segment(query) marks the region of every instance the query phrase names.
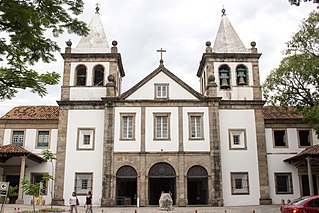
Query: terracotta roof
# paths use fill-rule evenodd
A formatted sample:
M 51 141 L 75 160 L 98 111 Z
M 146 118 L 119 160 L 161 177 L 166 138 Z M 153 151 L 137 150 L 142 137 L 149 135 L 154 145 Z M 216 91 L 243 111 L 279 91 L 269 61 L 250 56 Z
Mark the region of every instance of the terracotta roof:
M 22 147 L 18 146 L 14 144 L 10 144 L 6 145 L 0 146 L 0 161 L 5 161 L 11 158 L 11 157 L 20 156 L 25 156 L 30 159 L 39 162 L 44 162 L 45 160 L 41 157 L 29 151 Z
M 289 162 L 296 161 L 299 159 L 303 159 L 307 157 L 319 157 L 319 144 L 315 145 L 314 145 L 307 148 L 303 150 L 294 156 L 284 160 L 285 162 Z
M 58 120 L 59 118 L 59 107 L 57 106 L 17 106 L 19 107 L 15 107 L 3 116 L 2 115 L 1 119 L 16 120 Z
M 268 119 L 286 119 L 284 120 L 291 119 L 303 119 L 303 116 L 296 113 L 295 108 L 293 107 L 288 107 L 288 109 L 284 109 L 283 107 L 271 106 L 265 106 L 264 108 L 263 106 L 263 111 L 265 120 Z

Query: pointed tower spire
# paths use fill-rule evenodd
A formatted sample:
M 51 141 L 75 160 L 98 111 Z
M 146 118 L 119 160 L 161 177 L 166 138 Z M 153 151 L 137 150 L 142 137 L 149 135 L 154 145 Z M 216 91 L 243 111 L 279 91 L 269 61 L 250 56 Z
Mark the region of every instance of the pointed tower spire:
M 72 50 L 72 52 L 91 53 L 110 53 L 110 49 L 103 26 L 100 16 L 99 9 L 100 11 L 99 4 L 96 4 L 95 13 L 88 27 L 90 31 L 88 35 L 81 38 L 76 48 Z
M 226 15 L 226 11 L 223 7 L 222 12 L 222 17 L 221 21 L 215 41 L 213 48 L 213 52 L 220 53 L 247 53 L 251 51 L 247 50 L 229 21 Z

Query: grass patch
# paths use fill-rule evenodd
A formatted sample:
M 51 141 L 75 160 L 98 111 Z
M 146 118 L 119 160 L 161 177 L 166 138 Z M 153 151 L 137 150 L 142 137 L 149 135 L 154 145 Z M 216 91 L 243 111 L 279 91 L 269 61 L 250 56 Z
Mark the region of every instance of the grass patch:
M 65 212 L 65 209 L 59 208 L 45 208 L 45 209 L 33 211 L 34 210 L 26 210 L 20 212 L 22 213 L 37 213 L 52 212 Z

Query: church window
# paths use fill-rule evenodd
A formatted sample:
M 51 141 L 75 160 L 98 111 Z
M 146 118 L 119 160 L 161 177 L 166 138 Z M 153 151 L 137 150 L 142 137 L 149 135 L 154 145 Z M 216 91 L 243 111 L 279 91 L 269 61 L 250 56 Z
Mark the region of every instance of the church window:
M 18 146 L 23 146 L 24 142 L 24 131 L 15 131 L 15 129 L 12 133 L 12 143 Z
M 229 141 L 230 149 L 247 149 L 246 142 L 246 130 L 244 129 L 229 129 Z
M 75 189 L 74 191 L 79 195 L 86 195 L 87 192 L 90 191 L 92 192 L 93 187 L 93 173 L 76 173 L 75 176 Z
M 169 129 L 170 131 L 170 114 L 168 113 L 157 113 L 159 114 L 154 114 L 154 123 L 155 121 L 154 127 L 155 131 L 154 132 L 154 139 L 157 140 L 169 140 L 170 134 Z
M 277 147 L 287 147 L 287 141 L 286 130 L 274 130 L 273 132 L 274 146 Z
M 155 84 L 155 98 L 158 99 L 168 99 L 168 84 Z
M 203 113 L 189 113 L 189 136 L 190 140 L 198 139 L 202 140 L 203 138 Z
M 221 66 L 220 66 L 219 70 L 220 86 L 221 89 L 229 89 L 230 87 L 230 67 L 227 65 L 223 65 Z
M 311 136 L 310 132 L 311 134 L 310 130 L 298 130 L 298 134 L 299 144 L 300 147 L 304 147 L 311 146 L 312 142 L 311 141 Z
M 49 145 L 49 139 L 50 133 L 47 129 L 46 131 L 40 130 L 42 131 L 38 131 L 37 134 L 37 148 L 47 148 Z
M 76 69 L 76 85 L 79 86 L 85 86 L 86 84 L 86 78 L 87 74 L 86 71 L 86 67 L 83 65 L 79 65 Z
M 103 86 L 104 82 L 104 67 L 102 65 L 98 65 L 94 67 L 94 86 Z
M 77 149 L 80 150 L 93 150 L 94 148 L 94 142 L 95 130 L 93 127 L 92 129 L 88 128 L 80 128 L 78 129 L 77 144 Z
M 292 175 L 291 173 L 275 173 L 275 180 L 276 194 L 292 194 L 293 192 Z
M 47 174 L 39 173 L 31 173 L 31 181 L 29 181 L 33 184 L 38 183 L 42 185 L 41 190 L 41 195 L 47 195 L 48 181 L 43 180 L 43 178 L 45 175 L 49 175 L 46 173 Z
M 239 65 L 238 67 L 237 65 L 236 71 L 237 81 L 237 85 L 246 85 L 248 84 L 247 79 L 247 67 L 243 65 Z
M 249 184 L 248 173 L 246 172 L 237 172 L 239 173 L 232 172 L 231 175 L 231 185 L 232 195 L 245 195 L 249 194 Z
M 134 140 L 135 134 L 134 135 L 135 125 L 135 114 L 133 113 L 121 113 L 121 132 L 120 139 L 123 140 Z

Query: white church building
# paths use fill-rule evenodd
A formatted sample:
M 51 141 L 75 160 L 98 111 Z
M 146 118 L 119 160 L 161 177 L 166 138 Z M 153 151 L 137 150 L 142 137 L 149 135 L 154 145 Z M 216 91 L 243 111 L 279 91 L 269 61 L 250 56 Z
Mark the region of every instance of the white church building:
M 75 48 L 69 40 L 65 52 L 61 54 L 64 60 L 63 79 L 61 89 L 61 97 L 56 106 L 25 106 L 15 107 L 0 119 L 0 177 L 2 181 L 10 181 L 10 185 L 17 185 L 25 178 L 38 183 L 45 174 L 54 175 L 54 181 L 45 182 L 45 188 L 42 193 L 43 199 L 58 205 L 67 205 L 73 190 L 77 193 L 80 203 L 84 203 L 86 191 L 92 191 L 94 205 L 109 206 L 123 205 L 127 206 L 134 205 L 146 206 L 157 205 L 161 192 L 171 192 L 175 206 L 197 205 L 224 206 L 275 204 L 304 195 L 318 194 L 319 170 L 318 166 L 319 141 L 311 126 L 294 113 L 286 113 L 278 108 L 265 107 L 260 86 L 259 61 L 261 54 L 257 50 L 255 42 L 251 42 L 251 47 L 245 47 L 223 11 L 219 28 L 214 44 L 207 42 L 196 74 L 200 83 L 200 92 L 193 89 L 166 67 L 162 58 L 158 66 L 138 83 L 127 91 L 122 92 L 122 79 L 125 75 L 121 55 L 118 51 L 116 40 L 110 46 L 105 35 L 99 13 L 95 14 L 89 26 L 90 32 L 87 37 L 83 37 Z M 24 194 L 20 183 L 19 194 L 14 202 L 30 204 L 33 197 Z M 44 160 L 41 151 L 48 149 L 55 154 L 57 159 L 51 163 Z

